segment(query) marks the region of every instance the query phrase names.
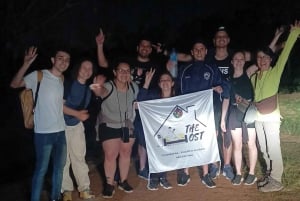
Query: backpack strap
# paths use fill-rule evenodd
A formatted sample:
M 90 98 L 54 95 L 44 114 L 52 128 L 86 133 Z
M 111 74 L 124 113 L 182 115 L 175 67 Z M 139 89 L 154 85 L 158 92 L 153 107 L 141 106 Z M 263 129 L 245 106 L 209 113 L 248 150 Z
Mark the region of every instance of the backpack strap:
M 33 108 L 34 110 L 37 102 L 38 96 L 38 94 L 39 90 L 41 81 L 43 76 L 43 72 L 40 70 L 38 70 L 37 73 L 37 87 L 35 95 L 34 104 L 33 103 Z
M 114 85 L 115 85 L 113 81 L 109 81 L 108 84 L 109 82 L 112 87 L 111 91 L 110 91 L 106 97 L 102 98 L 102 102 L 108 98 L 112 93 L 114 89 Z M 133 94 L 135 94 L 135 90 L 133 85 L 131 81 L 130 84 L 129 83 L 131 90 L 132 88 Z
M 112 88 L 111 90 L 106 97 L 102 98 L 102 102 L 106 100 L 112 93 L 114 89 L 114 87 L 112 83 L 110 82 L 112 81 L 107 82 L 110 83 L 110 84 Z
M 134 95 L 135 95 L 135 90 L 133 85 L 131 81 L 130 84 L 129 84 L 132 90 Z

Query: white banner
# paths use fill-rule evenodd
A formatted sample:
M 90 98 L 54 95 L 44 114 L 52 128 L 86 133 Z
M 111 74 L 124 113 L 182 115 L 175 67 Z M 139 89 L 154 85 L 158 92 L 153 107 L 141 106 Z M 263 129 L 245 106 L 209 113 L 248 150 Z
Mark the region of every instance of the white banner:
M 168 98 L 138 102 L 138 106 L 142 122 L 145 135 L 149 166 L 150 173 L 155 173 L 173 170 L 182 168 L 198 166 L 215 162 L 220 161 L 215 128 L 213 108 L 213 90 L 206 90 L 199 92 Z

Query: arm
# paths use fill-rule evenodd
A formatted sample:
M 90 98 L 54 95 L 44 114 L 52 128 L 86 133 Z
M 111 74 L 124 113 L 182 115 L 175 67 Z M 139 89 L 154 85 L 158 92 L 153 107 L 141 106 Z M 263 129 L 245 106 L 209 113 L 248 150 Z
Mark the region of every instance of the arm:
M 280 37 L 283 33 L 284 31 L 284 27 L 282 26 L 278 28 L 277 28 L 273 38 L 270 44 L 269 43 L 269 47 L 274 53 L 277 52 L 280 48 L 281 50 L 282 45 L 277 45 L 277 42 Z
M 105 39 L 105 35 L 103 33 L 101 28 L 100 27 L 100 31 L 99 33 L 96 37 L 95 40 L 96 38 L 97 49 L 97 53 L 98 65 L 102 67 L 107 68 L 108 66 L 108 62 L 104 54 L 103 47 L 103 46 Z
M 226 132 L 226 119 L 227 113 L 229 106 L 229 98 L 225 98 L 225 100 L 224 98 L 222 104 L 221 119 L 220 126 L 223 132 Z
M 145 81 L 143 87 L 144 88 L 141 88 L 138 94 L 137 99 L 137 100 L 142 101 L 147 100 L 149 99 L 149 95 L 148 94 L 149 90 L 148 89 L 152 79 L 155 72 L 155 69 L 151 68 L 150 71 L 147 71 L 145 77 Z
M 189 54 L 181 53 L 177 53 L 177 60 L 181 62 L 188 62 L 192 61 L 192 56 Z
M 290 32 L 285 44 L 285 46 L 282 51 L 277 61 L 277 62 L 272 70 L 273 71 L 274 71 L 276 75 L 275 78 L 278 80 L 280 80 L 281 75 L 284 69 L 286 63 L 288 59 L 290 53 L 297 39 L 300 34 L 300 21 L 298 21 L 296 20 L 294 24 L 295 25 L 291 25 Z
M 76 117 L 78 119 L 81 121 L 84 121 L 89 118 L 89 115 L 88 110 L 76 110 L 69 107 L 65 105 L 64 104 L 63 109 L 64 114 L 65 114 Z
M 24 60 L 23 64 L 17 73 L 13 78 L 10 84 L 11 87 L 13 88 L 17 88 L 24 87 L 25 85 L 24 79 L 23 79 L 26 72 L 30 66 L 34 61 L 36 58 L 38 54 L 35 52 L 37 52 L 37 48 L 32 46 L 27 50 L 25 52 Z
M 108 91 L 104 86 L 104 82 L 105 84 L 106 78 L 103 76 L 99 75 L 95 77 L 93 81 L 93 84 L 90 85 L 90 89 L 94 92 L 95 95 L 100 97 L 103 98 L 107 96 L 108 95 Z
M 246 69 L 247 76 L 250 78 L 258 69 L 258 66 L 256 64 L 254 64 L 250 66 Z

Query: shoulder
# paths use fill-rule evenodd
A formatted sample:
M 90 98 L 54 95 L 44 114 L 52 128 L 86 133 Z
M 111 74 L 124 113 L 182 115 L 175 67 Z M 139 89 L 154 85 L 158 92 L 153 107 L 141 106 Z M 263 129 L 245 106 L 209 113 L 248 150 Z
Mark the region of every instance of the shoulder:
M 113 88 L 113 82 L 111 81 L 107 81 L 109 82 L 105 82 L 103 86 L 109 91 L 111 91 Z
M 134 82 L 130 82 L 129 84 L 133 91 L 133 93 L 137 94 L 139 90 L 139 89 L 138 85 Z

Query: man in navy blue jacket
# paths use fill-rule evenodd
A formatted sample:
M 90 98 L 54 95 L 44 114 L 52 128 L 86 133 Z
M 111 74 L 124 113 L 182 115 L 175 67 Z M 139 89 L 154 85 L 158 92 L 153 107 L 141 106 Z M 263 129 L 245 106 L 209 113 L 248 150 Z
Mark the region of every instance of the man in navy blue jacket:
M 205 57 L 207 53 L 207 49 L 204 40 L 199 39 L 194 42 L 191 50 L 191 54 L 194 60 L 186 66 L 180 69 L 179 75 L 177 79 L 177 83 L 179 88 L 179 94 L 186 94 L 204 90 L 213 89 L 214 109 L 215 123 L 216 128 L 218 128 L 220 124 L 221 116 L 224 120 L 226 115 L 225 112 L 221 115 L 222 112 L 222 102 L 224 102 L 223 104 L 229 104 L 229 86 L 227 82 L 223 79 L 221 74 L 218 68 L 208 65 L 205 61 Z M 217 187 L 208 172 L 208 164 L 202 166 L 203 170 L 203 175 L 201 176 L 202 182 L 205 185 L 209 188 Z M 184 169 L 179 171 L 177 179 L 178 186 L 183 186 L 187 184 L 190 179 L 188 169 Z M 224 99 L 224 101 L 221 100 Z

